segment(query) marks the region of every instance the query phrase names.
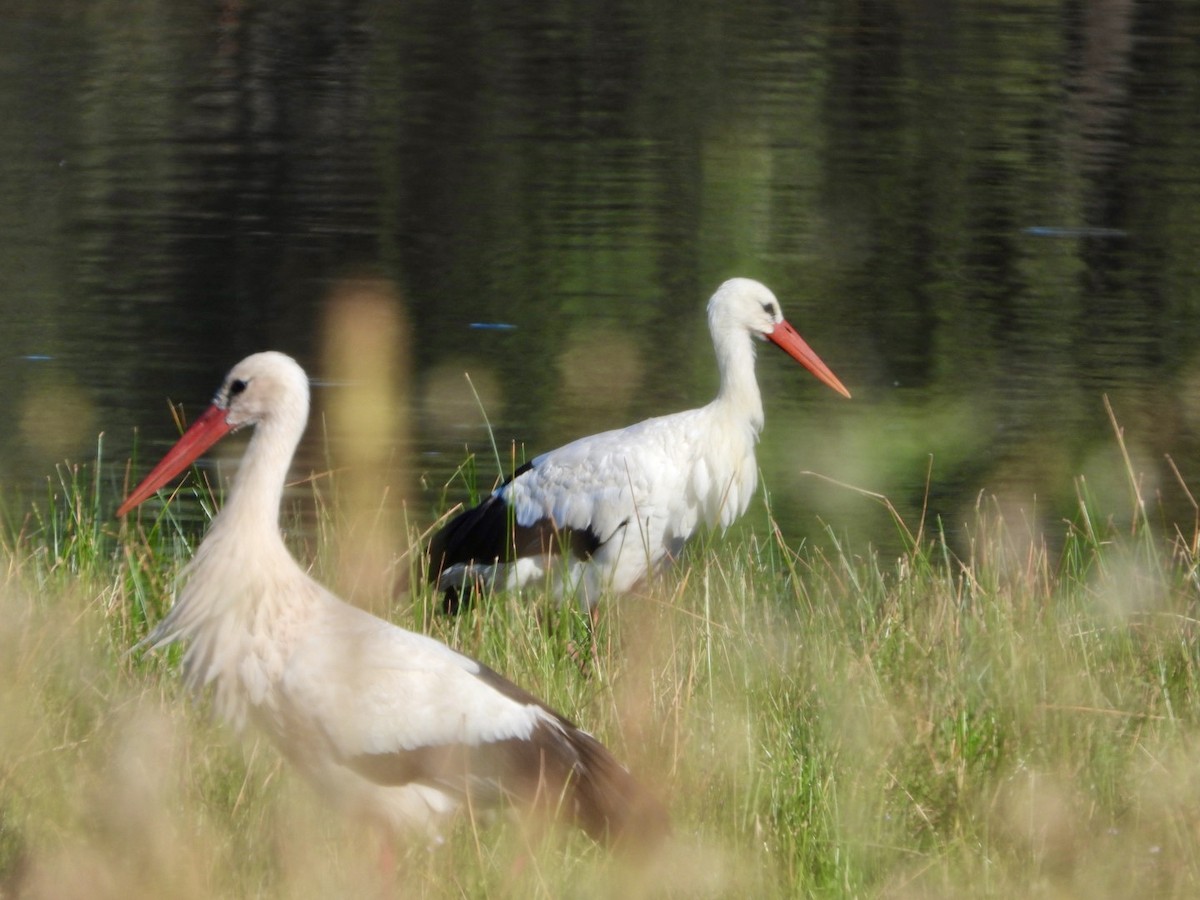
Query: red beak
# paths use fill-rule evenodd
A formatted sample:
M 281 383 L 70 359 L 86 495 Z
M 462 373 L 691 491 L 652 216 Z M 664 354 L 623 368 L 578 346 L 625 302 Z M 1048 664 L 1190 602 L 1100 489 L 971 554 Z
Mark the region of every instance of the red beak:
M 766 337 L 803 365 L 821 381 L 844 396 L 850 398 L 851 394 L 834 374 L 786 320 L 780 322 Z
M 231 430 L 232 426 L 225 421 L 226 411 L 214 404 L 208 407 L 202 415 L 198 417 L 157 465 L 130 494 L 118 509 L 116 515 L 121 518 L 175 477 L 197 458 Z

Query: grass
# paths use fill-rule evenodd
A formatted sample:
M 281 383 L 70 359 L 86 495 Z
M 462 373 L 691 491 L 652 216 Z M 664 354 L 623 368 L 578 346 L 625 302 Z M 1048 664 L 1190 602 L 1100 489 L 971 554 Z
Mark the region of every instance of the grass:
M 577 833 L 530 834 L 518 826 L 458 821 L 443 847 L 402 846 L 395 867 L 395 893 L 425 896 L 973 896 L 1194 896 L 1200 887 L 1200 614 L 1200 536 L 1155 528 L 1146 514 L 1098 509 L 1080 482 L 1078 514 L 1049 543 L 981 498 L 974 520 L 949 537 L 934 523 L 901 528 L 910 549 L 894 559 L 851 545 L 831 528 L 825 540 L 797 550 L 768 531 L 700 541 L 683 563 L 640 595 L 607 605 L 595 638 L 595 662 L 585 675 L 569 653 L 585 633 L 577 615 L 538 596 L 486 598 L 458 619 L 437 615 L 437 599 L 418 588 L 387 611 L 398 624 L 433 634 L 499 669 L 593 731 L 669 802 L 678 834 L 668 853 L 647 868 L 629 868 Z M 107 516 L 99 461 L 63 471 L 42 505 L 5 520 L 0 547 L 0 896 L 349 896 L 381 892 L 377 847 L 357 826 L 329 813 L 266 742 L 234 736 L 179 686 L 176 655 L 130 653 L 169 602 L 170 583 L 193 549 L 196 531 L 166 510 L 122 531 Z M 319 488 L 317 527 L 297 547 L 328 583 L 338 583 L 337 554 L 324 552 L 341 525 L 335 484 Z

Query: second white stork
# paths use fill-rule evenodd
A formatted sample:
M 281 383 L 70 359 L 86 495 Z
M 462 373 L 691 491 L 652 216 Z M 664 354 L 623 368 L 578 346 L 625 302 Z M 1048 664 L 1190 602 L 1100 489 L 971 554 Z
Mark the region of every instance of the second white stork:
M 770 340 L 842 396 L 851 394 L 783 316 L 774 293 L 757 281 L 736 277 L 723 283 L 708 302 L 707 315 L 720 373 L 720 387 L 715 399 L 702 408 L 649 419 L 628 427 L 585 437 L 532 459 L 479 505 L 457 515 L 434 536 L 429 547 L 430 578 L 446 595 L 447 610 L 457 609 L 461 593 L 477 583 L 508 589 L 547 579 L 559 595 L 575 595 L 583 605 L 593 608 L 604 589 L 619 593 L 635 587 L 646 575 L 674 558 L 701 523 L 726 528 L 745 511 L 758 481 L 754 447 L 764 423 L 762 399 L 755 375 L 755 340 Z
M 187 568 L 173 607 L 146 640 L 154 647 L 187 640 L 183 663 L 186 683 L 194 689 L 212 687 L 217 711 L 237 727 L 251 719 L 310 780 L 340 805 L 393 831 L 413 827 L 435 830 L 438 820 L 463 804 L 479 810 L 504 801 L 558 814 L 598 838 L 643 844 L 667 831 L 666 813 L 596 739 L 494 671 L 427 636 L 409 632 L 338 599 L 306 573 L 288 552 L 277 523 L 286 474 L 308 418 L 309 385 L 301 366 L 282 353 L 268 352 L 250 356 L 232 368 L 212 403 L 117 510 L 122 517 L 164 485 L 225 434 L 244 426 L 256 427 L 227 499 Z

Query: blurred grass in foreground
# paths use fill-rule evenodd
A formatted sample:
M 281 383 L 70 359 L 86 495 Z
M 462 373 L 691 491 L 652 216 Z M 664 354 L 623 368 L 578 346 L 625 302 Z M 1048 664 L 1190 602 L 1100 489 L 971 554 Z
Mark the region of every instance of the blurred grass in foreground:
M 691 896 L 1194 896 L 1200 887 L 1200 713 L 1197 628 L 1199 534 L 1156 534 L 1143 514 L 1122 531 L 1103 525 L 1116 511 L 1095 509 L 1081 482 L 1078 519 L 1064 524 L 1057 556 L 984 499 L 967 529 L 967 555 L 954 556 L 940 533 L 919 532 L 903 557 L 885 559 L 830 534 L 821 547 L 791 549 L 770 535 L 702 539 L 679 566 L 640 595 L 605 606 L 587 674 L 571 656 L 587 635 L 577 614 L 535 595 L 490 597 L 457 620 L 436 616 L 437 600 L 419 588 L 393 608 L 391 618 L 480 658 L 593 731 L 669 801 L 678 837 L 663 859 L 645 869 L 627 867 L 579 834 L 459 821 L 441 849 L 417 844 L 400 848 L 393 882 L 381 873 L 375 837 L 330 812 L 253 731 L 242 742 L 182 693 L 173 655 L 129 653 L 169 604 L 170 584 L 197 540 L 167 511 L 130 523 L 121 540 L 98 497 L 94 470 L 65 469 L 40 512 L 7 517 L 0 545 L 0 897 L 364 896 L 367 892 L 438 896 L 596 896 L 674 893 Z M 334 581 L 327 543 L 340 527 L 335 483 L 321 486 L 311 544 L 296 548 L 325 581 Z

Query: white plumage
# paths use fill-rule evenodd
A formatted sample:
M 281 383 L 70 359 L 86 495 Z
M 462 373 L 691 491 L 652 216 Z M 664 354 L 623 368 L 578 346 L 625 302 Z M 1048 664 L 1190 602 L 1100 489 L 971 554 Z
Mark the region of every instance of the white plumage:
M 849 398 L 849 392 L 782 316 L 775 294 L 755 280 L 736 278 L 723 283 L 708 303 L 708 319 L 721 377 L 717 398 L 702 408 L 650 419 L 628 427 L 585 437 L 535 458 L 477 507 L 459 513 L 430 543 L 430 576 L 447 595 L 447 606 L 455 609 L 464 586 L 476 581 L 510 589 L 548 577 L 555 592 L 572 595 L 593 607 L 604 589 L 623 593 L 675 556 L 700 524 L 726 528 L 746 510 L 757 483 L 754 448 L 763 425 L 762 402 L 754 371 L 755 339 L 773 341 L 826 384 Z
M 186 681 L 194 689 L 212 688 L 218 712 L 238 728 L 251 719 L 305 775 L 341 806 L 395 830 L 410 828 L 434 829 L 438 820 L 470 799 L 474 808 L 489 807 L 507 796 L 517 804 L 558 812 L 600 839 L 632 834 L 640 841 L 666 832 L 666 815 L 597 741 L 529 694 L 477 662 L 428 637 L 408 632 L 340 600 L 301 570 L 285 546 L 276 522 L 286 473 L 307 420 L 309 393 L 306 375 L 290 357 L 270 352 L 250 356 L 231 370 L 213 403 L 117 511 L 124 516 L 230 430 L 251 424 L 256 428 L 228 497 L 188 567 L 172 609 L 147 640 L 154 648 L 179 640 L 188 642 L 183 661 Z

